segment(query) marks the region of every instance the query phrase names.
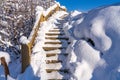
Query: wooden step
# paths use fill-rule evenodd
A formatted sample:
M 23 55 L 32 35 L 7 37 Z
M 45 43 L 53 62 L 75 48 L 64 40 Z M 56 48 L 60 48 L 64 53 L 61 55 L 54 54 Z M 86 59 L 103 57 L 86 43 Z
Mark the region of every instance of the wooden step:
M 67 69 L 46 69 L 46 72 L 49 73 L 53 72 L 54 71 L 66 73 L 69 73 L 69 70 Z
M 50 57 L 58 55 L 59 57 L 59 55 L 68 56 L 68 53 L 60 54 L 54 53 L 50 53 L 52 54 L 46 54 L 46 57 Z
M 46 57 L 46 60 L 57 60 L 66 61 L 67 57 L 66 59 L 67 56 L 61 55 L 55 55 L 57 56 Z
M 58 32 L 56 33 L 49 33 L 51 32 L 44 34 L 50 36 L 59 35 L 65 35 L 65 33 Z
M 65 38 L 67 37 L 64 35 L 53 35 L 51 36 L 47 35 L 44 37 L 59 37 L 62 38 L 60 37 Z
M 65 62 L 61 62 L 63 63 L 60 62 L 58 63 L 54 63 L 46 64 L 46 69 L 66 69 L 66 64 Z M 64 63 L 65 65 L 63 65 Z
M 49 32 L 64 32 L 64 30 L 60 29 L 52 29 L 54 30 L 49 30 Z
M 45 42 L 45 44 L 62 44 L 62 42 Z
M 57 28 L 52 28 L 55 29 L 63 29 L 63 27 L 55 27 Z
M 54 40 L 48 40 L 50 39 L 46 40 L 44 44 L 47 45 L 48 44 L 50 44 L 59 45 L 57 44 L 66 45 L 64 44 L 68 45 L 69 44 L 67 40 L 60 40 L 62 41 L 58 40 L 60 41 Z
M 45 37 L 45 39 L 57 40 L 57 39 L 61 40 L 59 39 L 64 40 L 69 40 L 69 38 L 65 37 Z
M 51 64 L 56 63 L 62 63 L 62 61 L 60 60 L 46 60 L 46 64 L 50 64 L 53 63 Z
M 46 54 L 67 54 L 66 51 L 66 49 L 54 49 L 56 50 L 52 50 L 46 51 Z
M 64 69 L 62 64 L 59 62 L 60 63 L 56 63 L 46 64 L 46 69 Z
M 46 41 L 45 39 L 45 44 L 55 44 L 56 43 L 57 44 L 68 43 L 68 40 L 53 40 L 47 39 Z
M 51 47 L 47 46 L 49 47 L 44 47 L 42 48 L 46 51 L 49 51 L 59 49 L 66 49 L 68 47 Z

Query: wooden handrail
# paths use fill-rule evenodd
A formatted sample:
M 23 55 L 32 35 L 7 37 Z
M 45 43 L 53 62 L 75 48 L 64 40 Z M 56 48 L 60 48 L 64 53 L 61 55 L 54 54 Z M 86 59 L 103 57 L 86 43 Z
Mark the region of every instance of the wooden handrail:
M 27 67 L 30 63 L 30 57 L 32 52 L 32 48 L 34 45 L 35 39 L 37 35 L 37 33 L 40 27 L 41 22 L 46 21 L 49 17 L 53 16 L 51 15 L 53 14 L 57 11 L 61 11 L 59 10 L 64 11 L 66 11 L 66 9 L 61 8 L 60 5 L 58 5 L 52 10 L 51 10 L 45 17 L 42 13 L 37 24 L 35 27 L 36 28 L 32 30 L 35 30 L 31 32 L 35 32 L 32 34 L 32 37 L 29 42 L 30 43 L 22 44 L 21 43 L 21 47 L 22 61 L 22 74 L 24 72 Z

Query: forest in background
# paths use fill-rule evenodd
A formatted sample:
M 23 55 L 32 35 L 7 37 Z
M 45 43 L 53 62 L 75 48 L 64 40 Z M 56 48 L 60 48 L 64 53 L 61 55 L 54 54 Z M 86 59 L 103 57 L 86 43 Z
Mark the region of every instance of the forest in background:
M 5 51 L 14 53 L 18 55 L 19 53 L 20 55 L 20 42 L 19 40 L 21 36 L 25 36 L 28 37 L 33 27 L 35 20 L 35 10 L 36 6 L 41 6 L 45 9 L 49 8 L 51 6 L 55 3 L 55 0 L 2 0 L 2 1 L 0 0 L 0 31 L 1 29 L 0 34 L 0 51 Z

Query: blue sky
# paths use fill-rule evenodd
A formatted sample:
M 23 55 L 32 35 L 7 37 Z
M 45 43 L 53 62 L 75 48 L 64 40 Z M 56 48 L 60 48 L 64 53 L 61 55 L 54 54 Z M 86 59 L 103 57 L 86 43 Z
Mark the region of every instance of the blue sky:
M 56 0 L 61 3 L 59 4 L 66 6 L 69 12 L 70 11 L 76 10 L 83 11 L 87 11 L 91 9 L 95 8 L 99 6 L 112 4 L 115 3 L 120 2 L 120 0 Z

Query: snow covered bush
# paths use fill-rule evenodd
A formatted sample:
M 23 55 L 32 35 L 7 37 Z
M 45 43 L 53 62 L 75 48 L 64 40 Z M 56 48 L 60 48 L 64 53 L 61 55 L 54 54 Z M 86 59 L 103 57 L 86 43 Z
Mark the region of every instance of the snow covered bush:
M 9 64 L 10 61 L 12 61 L 10 60 L 10 56 L 9 53 L 4 52 L 0 51 L 0 59 L 1 57 L 4 57 L 6 61 L 7 64 Z M 1 61 L 0 62 L 1 62 Z M 0 63 L 1 64 L 1 63 Z
M 73 72 L 73 79 L 80 80 L 80 79 L 85 80 L 119 80 L 120 78 L 120 74 L 119 70 L 120 64 L 120 56 L 119 51 L 120 47 L 119 43 L 120 39 L 120 4 L 116 4 L 112 5 L 98 8 L 92 10 L 87 13 L 77 14 L 78 18 L 76 20 L 74 16 L 72 19 L 67 18 L 69 19 L 69 24 L 66 26 L 65 24 L 65 28 L 71 26 L 73 27 L 68 28 L 69 34 L 69 36 L 73 38 L 72 41 L 73 42 L 71 46 L 73 50 L 69 59 L 68 67 L 72 68 L 71 69 L 71 72 Z M 74 56 L 76 57 L 75 60 L 72 60 L 73 55 Z M 77 66 L 73 68 L 73 65 L 75 65 Z M 83 15 L 85 16 L 81 17 L 80 17 L 81 16 Z M 69 33 L 72 32 L 74 33 Z M 68 50 L 69 51 L 70 47 Z M 69 17 L 71 17 L 70 15 Z

